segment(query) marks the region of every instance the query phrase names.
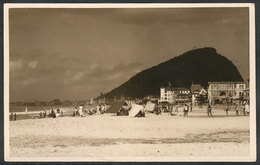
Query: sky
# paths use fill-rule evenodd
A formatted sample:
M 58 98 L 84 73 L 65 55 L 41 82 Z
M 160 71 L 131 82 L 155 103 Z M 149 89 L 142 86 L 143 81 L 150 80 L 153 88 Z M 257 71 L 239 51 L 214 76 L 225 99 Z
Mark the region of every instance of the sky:
M 94 9 L 80 8 L 14 8 L 9 10 L 9 35 L 10 39 L 9 48 L 10 66 L 10 101 L 30 101 L 41 100 L 46 101 L 58 98 L 62 100 L 84 100 L 97 97 L 101 92 L 105 93 L 122 84 L 139 72 L 143 70 L 166 61 L 195 48 L 212 47 L 216 48 L 217 52 L 232 61 L 237 67 L 244 79 L 249 78 L 249 15 L 248 8 L 153 8 L 132 8 L 117 9 L 113 8 Z

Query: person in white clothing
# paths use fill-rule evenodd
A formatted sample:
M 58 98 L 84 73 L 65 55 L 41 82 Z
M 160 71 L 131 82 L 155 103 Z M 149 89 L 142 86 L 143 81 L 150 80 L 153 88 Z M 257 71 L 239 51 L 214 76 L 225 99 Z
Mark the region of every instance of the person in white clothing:
M 245 105 L 245 109 L 247 116 L 250 112 L 250 108 L 249 104 L 247 104 Z
M 83 117 L 84 117 L 83 112 L 83 105 L 80 105 L 78 111 L 80 116 Z

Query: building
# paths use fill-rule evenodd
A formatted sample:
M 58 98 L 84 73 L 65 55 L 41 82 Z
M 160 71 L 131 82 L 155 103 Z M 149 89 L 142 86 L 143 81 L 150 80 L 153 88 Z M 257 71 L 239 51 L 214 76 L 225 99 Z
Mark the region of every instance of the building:
M 199 84 L 192 84 L 191 87 L 191 92 L 193 96 L 194 94 L 194 97 L 197 97 L 202 89 L 202 86 Z
M 198 101 L 198 97 L 201 95 L 205 96 L 206 98 L 207 92 L 200 84 L 193 84 L 191 85 L 191 89 L 192 101 L 193 105 L 197 105 Z
M 228 97 L 233 99 L 237 99 L 243 97 L 249 97 L 249 86 L 247 82 L 234 82 L 230 81 L 232 82 L 209 82 L 208 93 L 208 98 L 210 102 L 216 99 L 219 99 Z
M 148 100 L 156 102 L 158 102 L 158 100 L 160 100 L 159 96 L 155 95 L 149 95 L 147 96 L 146 96 L 142 99 L 147 100 Z
M 160 91 L 160 98 L 159 102 L 167 102 L 172 103 L 176 102 L 176 98 L 178 101 L 178 96 L 183 98 L 183 95 L 187 94 L 186 95 L 190 94 L 190 90 L 186 88 L 175 88 L 168 87 L 164 88 L 161 88 Z

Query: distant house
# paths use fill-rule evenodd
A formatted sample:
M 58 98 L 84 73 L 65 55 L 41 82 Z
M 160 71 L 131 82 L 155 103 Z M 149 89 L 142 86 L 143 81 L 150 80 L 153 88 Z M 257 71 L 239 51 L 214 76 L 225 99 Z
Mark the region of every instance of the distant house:
M 245 81 L 239 82 L 235 82 L 232 81 L 228 82 L 209 82 L 208 93 L 208 97 L 209 101 L 212 101 L 216 99 L 220 99 L 226 97 L 232 98 L 233 99 L 237 99 L 242 97 L 246 98 L 247 96 L 249 99 L 249 87 L 248 83 L 244 82 Z
M 191 94 L 195 96 L 196 97 L 197 97 L 202 89 L 202 86 L 199 84 L 192 84 L 191 87 Z
M 186 101 L 186 97 L 183 96 L 190 94 L 190 90 L 186 88 L 174 88 L 168 87 L 164 88 L 164 87 L 160 89 L 160 98 L 159 102 L 164 102 L 175 103 L 177 101 Z
M 201 95 L 205 96 L 207 92 L 200 84 L 192 84 L 191 87 L 192 101 L 193 105 L 196 105 L 198 102 L 198 100 L 197 100 L 199 96 L 200 95 Z

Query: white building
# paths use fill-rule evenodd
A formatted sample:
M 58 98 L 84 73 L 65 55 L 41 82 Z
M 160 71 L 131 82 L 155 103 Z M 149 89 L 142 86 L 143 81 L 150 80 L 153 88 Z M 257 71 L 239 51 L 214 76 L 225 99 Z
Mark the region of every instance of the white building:
M 190 92 L 190 90 L 186 88 L 173 88 L 168 87 L 164 88 L 161 88 L 160 91 L 160 98 L 159 102 L 166 102 L 173 103 L 175 100 L 178 94 L 189 94 Z
M 209 82 L 208 93 L 208 97 L 209 101 L 211 101 L 215 99 L 218 99 L 222 97 L 229 97 L 235 99 L 240 98 L 241 96 L 245 97 L 249 97 L 249 90 L 248 83 L 244 82 Z

